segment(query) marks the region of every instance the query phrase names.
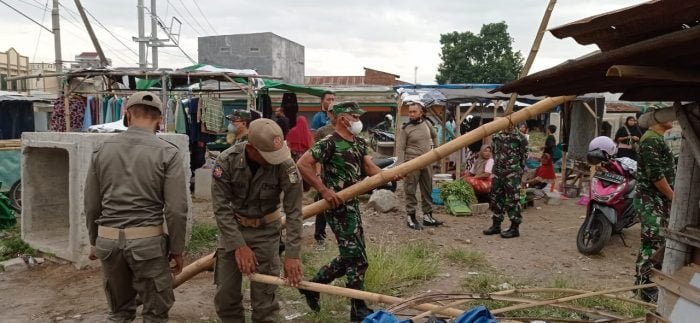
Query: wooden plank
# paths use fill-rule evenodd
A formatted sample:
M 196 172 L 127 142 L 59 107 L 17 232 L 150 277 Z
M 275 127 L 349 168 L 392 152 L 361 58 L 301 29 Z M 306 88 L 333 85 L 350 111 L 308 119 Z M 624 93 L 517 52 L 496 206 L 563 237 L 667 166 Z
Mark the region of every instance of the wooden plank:
M 700 82 L 700 71 L 698 70 L 685 68 L 663 67 L 625 65 L 613 65 L 607 70 L 606 75 L 608 77 L 628 78 L 639 79 L 647 79 L 664 81 L 687 82 Z
M 647 312 L 646 315 L 646 319 L 645 323 L 667 323 L 669 322 L 657 314 L 652 312 Z
M 687 105 L 682 108 L 676 109 L 676 113 L 679 124 L 680 123 L 683 133 L 684 140 L 686 140 L 690 143 L 689 148 L 693 155 L 696 160 L 700 161 L 700 139 L 697 131 L 700 130 L 693 127 L 693 123 L 697 125 L 698 119 L 691 120 L 692 116 L 689 112 L 690 109 L 697 109 L 698 107 L 697 102 L 691 105 Z
M 684 299 L 689 301 L 697 305 L 700 305 L 700 289 L 691 285 L 687 282 L 673 276 L 664 273 L 655 269 L 652 269 L 651 281 L 656 283 L 665 290 L 680 296 Z
M 700 248 L 700 237 L 692 234 L 687 233 L 666 228 L 662 228 L 661 232 L 663 236 L 669 239 L 689 245 L 694 246 L 692 247 Z

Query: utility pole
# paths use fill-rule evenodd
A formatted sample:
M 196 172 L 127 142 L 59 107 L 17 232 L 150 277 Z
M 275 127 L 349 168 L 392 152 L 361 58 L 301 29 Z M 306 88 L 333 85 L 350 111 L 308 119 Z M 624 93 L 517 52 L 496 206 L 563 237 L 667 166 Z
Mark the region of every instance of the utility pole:
M 414 66 L 414 85 L 417 84 L 417 74 L 418 66 Z
M 61 48 L 60 27 L 59 4 L 59 0 L 53 0 L 52 15 L 52 32 L 54 36 L 55 58 L 55 68 L 57 73 L 62 73 L 62 55 Z M 63 91 L 60 85 L 60 79 L 59 77 L 58 95 L 62 97 Z
M 83 7 L 80 0 L 74 0 L 76 6 L 82 19 L 87 31 L 96 50 L 99 56 L 102 67 L 108 66 L 109 64 L 103 51 L 99 43 L 93 30 Z
M 151 0 L 151 8 L 150 12 L 151 16 L 151 38 L 152 66 L 154 70 L 158 68 L 158 37 L 157 35 L 158 25 L 156 9 L 156 0 Z
M 139 43 L 139 68 L 143 69 L 147 68 L 146 59 L 146 44 L 148 40 L 144 39 L 145 37 L 144 22 L 144 0 L 138 0 L 137 5 L 138 29 L 138 37 L 133 40 Z

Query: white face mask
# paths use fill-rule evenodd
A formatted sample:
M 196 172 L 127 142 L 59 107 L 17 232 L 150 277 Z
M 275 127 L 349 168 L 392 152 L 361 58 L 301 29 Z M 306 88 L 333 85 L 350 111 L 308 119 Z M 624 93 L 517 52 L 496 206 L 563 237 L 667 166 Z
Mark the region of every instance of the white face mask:
M 363 124 L 359 119 L 358 121 L 352 122 L 350 127 L 348 127 L 348 130 L 354 135 L 359 135 L 363 128 Z
M 234 124 L 230 123 L 229 123 L 227 128 L 229 132 L 234 133 L 237 131 L 237 127 Z

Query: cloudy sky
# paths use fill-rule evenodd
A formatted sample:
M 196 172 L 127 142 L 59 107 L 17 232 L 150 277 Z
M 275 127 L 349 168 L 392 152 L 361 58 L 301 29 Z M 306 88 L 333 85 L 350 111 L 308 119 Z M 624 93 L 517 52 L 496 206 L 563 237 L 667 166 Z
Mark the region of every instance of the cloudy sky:
M 207 35 L 264 32 L 272 32 L 304 45 L 306 58 L 306 75 L 362 75 L 364 66 L 401 75 L 401 79 L 412 82 L 414 78 L 414 67 L 418 66 L 417 79 L 419 83 L 433 83 L 440 59 L 440 34 L 455 31 L 471 31 L 477 34 L 482 24 L 503 21 L 507 23 L 516 49 L 521 51 L 524 57 L 528 54 L 548 0 L 441 0 L 423 1 L 415 0 L 395 1 L 381 0 L 365 1 L 306 1 L 266 0 L 252 1 L 230 0 L 197 0 L 198 8 L 193 0 L 158 0 L 157 14 L 169 23 L 173 15 L 183 21 L 180 43 L 183 48 L 192 58 L 197 59 L 197 37 Z M 94 17 L 93 26 L 108 57 L 112 59 L 114 66 L 138 66 L 138 46 L 130 39 L 137 35 L 136 0 L 82 0 L 83 5 Z M 13 47 L 34 62 L 54 62 L 53 35 L 0 3 L 0 30 L 4 30 L 0 45 L 0 51 Z M 555 6 L 549 26 L 554 27 L 582 18 L 640 3 L 640 0 L 559 0 Z M 72 1 L 62 0 L 61 12 L 63 59 L 70 60 L 82 51 L 94 51 Z M 596 49 L 591 46 L 581 46 L 570 39 L 558 40 L 547 32 L 531 72 L 548 68 L 570 58 L 582 55 Z M 9 4 L 51 29 L 51 0 L 4 0 Z M 177 68 L 191 64 L 177 48 L 161 49 L 160 66 Z M 150 33 L 150 23 L 145 30 Z

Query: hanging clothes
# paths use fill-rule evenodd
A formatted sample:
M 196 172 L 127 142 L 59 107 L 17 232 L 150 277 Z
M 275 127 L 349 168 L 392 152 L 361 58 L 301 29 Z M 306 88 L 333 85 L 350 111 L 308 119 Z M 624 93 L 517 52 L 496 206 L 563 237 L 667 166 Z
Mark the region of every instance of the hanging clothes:
M 126 100 L 122 97 L 118 97 L 116 101 L 115 102 L 114 115 L 113 120 L 120 120 L 122 115 L 122 103 Z
M 257 103 L 256 110 L 261 111 L 264 118 L 272 118 L 272 102 L 270 96 L 266 93 L 264 93 L 257 96 Z
M 224 116 L 223 105 L 221 101 L 217 98 L 208 97 L 202 99 L 202 105 L 201 118 L 203 126 L 203 132 L 214 134 L 220 134 L 225 132 L 226 128 L 224 125 Z
M 295 93 L 284 93 L 281 106 L 283 110 L 285 115 L 288 119 L 290 123 L 289 125 L 290 129 L 296 125 L 297 115 L 299 108 L 297 100 L 297 97 Z
M 69 109 L 70 113 L 70 125 L 71 129 L 82 129 L 85 110 L 85 103 L 84 98 L 77 96 L 72 96 L 70 99 Z M 54 103 L 53 111 L 52 115 L 50 128 L 52 131 L 65 132 L 65 120 L 64 97 L 59 97 Z
M 105 95 L 102 99 L 102 103 L 100 111 L 99 118 L 101 124 L 106 122 L 108 111 L 109 101 L 112 97 L 109 95 Z
M 91 106 L 94 100 L 93 96 L 88 96 L 87 99 L 87 103 L 86 101 L 84 116 L 82 128 L 85 132 L 92 124 L 92 113 Z
M 109 98 L 105 115 L 104 123 L 109 123 L 115 121 L 114 118 L 114 114 L 116 99 L 117 101 L 116 97 L 113 96 Z
M 187 124 L 186 117 L 185 106 L 182 101 L 178 100 L 175 101 L 176 106 L 175 121 L 175 132 L 179 134 L 187 134 Z

